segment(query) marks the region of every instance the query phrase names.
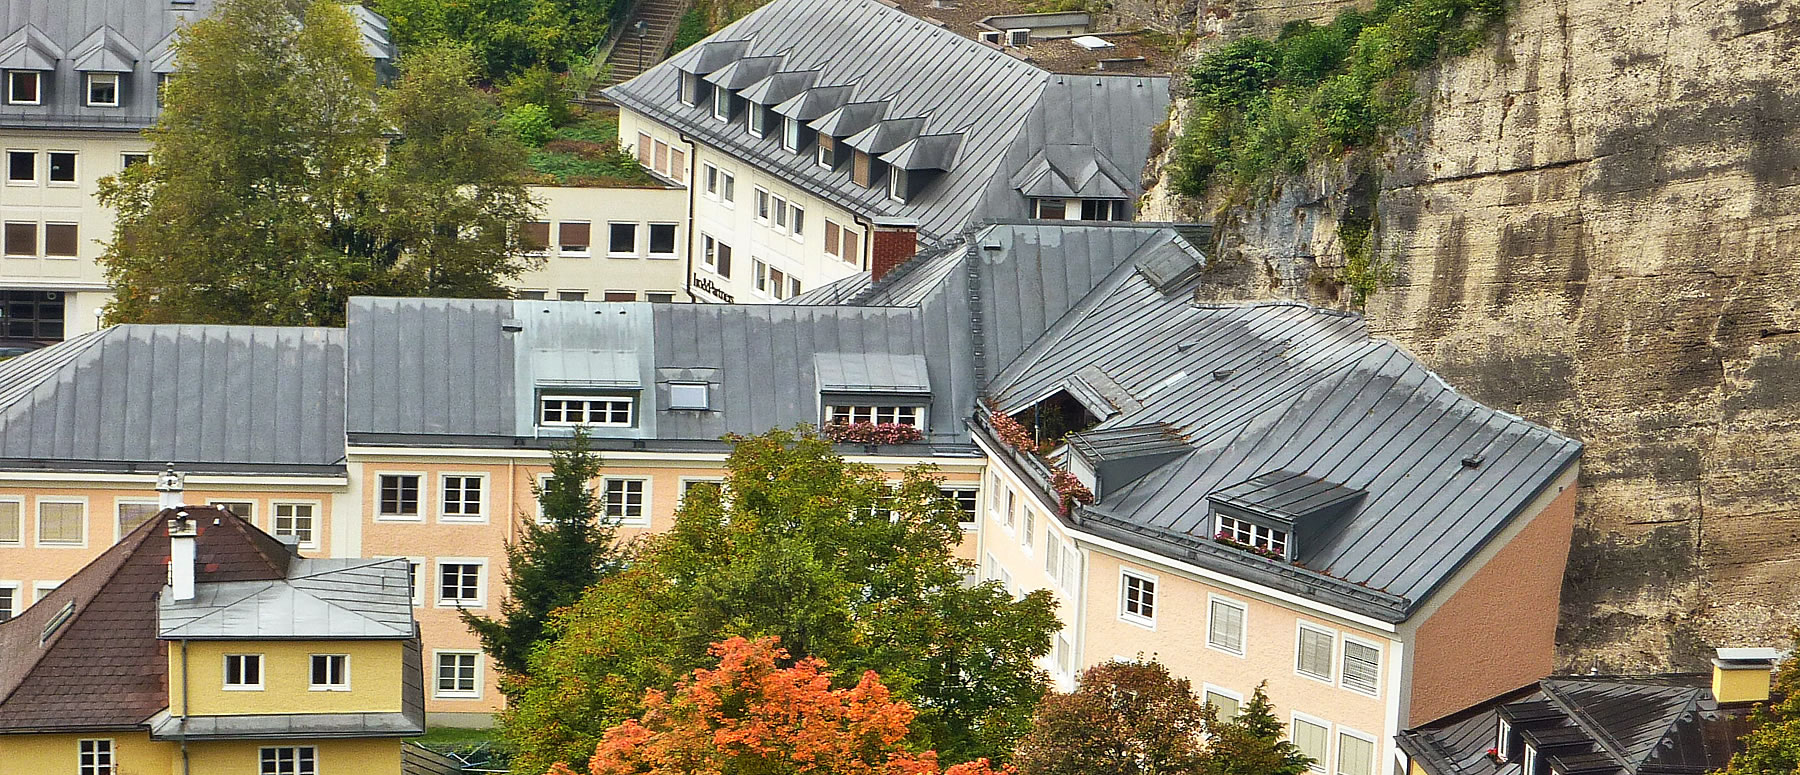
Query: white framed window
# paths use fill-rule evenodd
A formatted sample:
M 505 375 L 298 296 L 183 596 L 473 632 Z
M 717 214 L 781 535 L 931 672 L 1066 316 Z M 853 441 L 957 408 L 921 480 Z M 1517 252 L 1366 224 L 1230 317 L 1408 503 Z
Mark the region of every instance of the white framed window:
M 1538 754 L 1534 746 L 1527 742 L 1523 747 L 1522 766 L 1523 775 L 1540 775 L 1539 770 Z
M 416 521 L 421 519 L 422 512 L 420 507 L 422 474 L 412 473 L 380 473 L 378 477 L 378 497 L 377 520 L 399 520 Z
M 785 198 L 778 196 L 772 196 L 772 204 L 771 209 L 773 226 L 777 231 L 786 232 L 788 225 L 788 203 Z
M 309 691 L 350 691 L 349 656 L 342 654 L 311 654 L 309 661 Z
M 612 257 L 634 257 L 638 256 L 637 237 L 638 224 L 634 222 L 608 222 L 608 237 L 607 256 Z
M 117 498 L 115 502 L 115 543 L 119 540 L 145 522 L 156 516 L 161 510 L 157 500 Z
M 1252 523 L 1247 521 L 1219 514 L 1217 518 L 1217 536 L 1242 544 L 1274 552 L 1285 557 L 1288 549 L 1288 532 Z
M 116 107 L 120 105 L 120 76 L 116 73 L 86 73 L 86 105 L 92 107 Z
M 669 398 L 669 408 L 673 410 L 710 410 L 710 390 L 708 384 L 703 382 L 672 382 L 668 384 Z
M 762 260 L 753 258 L 752 262 L 753 270 L 753 286 L 756 291 L 767 294 L 768 290 L 768 279 L 769 267 Z
M 1036 512 L 1027 505 L 1023 510 L 1022 519 L 1022 532 L 1020 538 L 1022 551 L 1027 555 L 1031 555 L 1034 550 Z
M 1208 630 L 1207 647 L 1242 657 L 1245 653 L 1247 605 L 1238 601 L 1209 594 Z
M 127 152 L 121 154 L 121 170 L 129 169 L 140 164 L 147 164 L 150 160 L 150 154 L 143 152 Z
M 712 114 L 715 119 L 721 121 L 730 121 L 731 101 L 732 96 L 729 90 L 721 86 L 713 89 L 713 103 Z
M 714 165 L 710 163 L 702 163 L 702 170 L 703 194 L 709 198 L 714 199 L 719 199 L 720 170 Z
M 997 46 L 1002 45 L 1003 32 L 999 30 L 987 30 L 979 32 L 979 37 L 982 42 L 991 44 Z
M 609 427 L 631 427 L 634 423 L 634 398 L 627 396 L 586 396 L 546 395 L 540 398 L 539 424 L 546 426 L 570 426 L 585 425 Z
M 480 608 L 485 607 L 485 569 L 487 560 L 483 558 L 439 558 L 438 563 L 438 603 L 439 607 Z
M 282 746 L 280 747 L 264 747 L 259 749 L 260 770 L 258 775 L 318 775 L 316 746 Z
M 87 542 L 86 498 L 51 498 L 39 497 L 37 501 L 37 522 L 36 545 L 40 547 L 85 547 Z
M 790 235 L 798 241 L 803 240 L 806 226 L 805 211 L 803 207 L 795 203 L 789 203 Z
M 817 166 L 828 169 L 834 168 L 836 163 L 835 145 L 836 141 L 832 136 L 820 132 L 817 138 L 815 153 L 815 161 Z
M 1340 677 L 1340 686 L 1362 694 L 1373 696 L 1377 696 L 1380 682 L 1381 648 L 1375 644 L 1345 635 L 1343 642 Z
M 702 262 L 710 270 L 722 277 L 729 278 L 731 271 L 731 261 L 732 251 L 731 246 L 718 240 L 712 236 L 703 234 L 702 242 L 703 248 Z
M 987 502 L 989 513 L 999 514 L 1003 502 L 1002 496 L 1005 486 L 1002 482 L 997 471 L 990 469 L 987 473 Z
M 550 252 L 551 240 L 551 223 L 547 221 L 534 221 L 523 224 L 520 235 L 524 252 L 528 255 L 535 256 L 548 256 Z
M 1157 578 L 1150 574 L 1121 568 L 1120 585 L 1120 611 L 1119 615 L 1122 620 L 1154 629 L 1157 600 Z
M 710 488 L 720 493 L 721 499 L 723 495 L 724 479 L 716 477 L 680 477 L 679 482 L 680 495 L 683 502 L 693 492 L 700 488 Z
M 7 165 L 6 180 L 8 184 L 19 185 L 33 185 L 37 183 L 37 152 L 28 150 L 6 150 Z
M 683 72 L 680 79 L 679 92 L 679 101 L 684 105 L 691 107 L 697 107 L 699 103 L 700 76 L 693 73 Z
M 207 499 L 207 505 L 224 509 L 232 514 L 241 518 L 247 522 L 255 525 L 256 502 L 245 500 L 215 499 Z
M 435 674 L 433 697 L 459 699 L 478 699 L 481 695 L 481 652 L 473 650 L 438 650 L 434 652 Z
M 678 251 L 678 224 L 672 223 L 649 223 L 648 228 L 648 257 L 652 259 L 673 259 L 677 257 Z
M 1009 534 L 1016 529 L 1016 523 L 1018 507 L 1017 493 L 1009 485 L 1005 490 L 1005 499 L 1006 507 L 1003 513 L 1003 523 Z
M 584 221 L 564 221 L 558 223 L 558 254 L 563 257 L 582 258 L 591 256 L 591 223 Z
M 19 496 L 0 496 L 0 546 L 23 546 L 23 509 L 24 499 Z
M 302 548 L 318 548 L 316 516 L 320 506 L 318 501 L 272 501 L 272 534 L 278 537 L 291 535 Z
M 1203 701 L 1215 707 L 1221 720 L 1229 720 L 1235 718 L 1240 712 L 1243 701 L 1243 694 L 1210 684 L 1203 684 Z
M 720 201 L 727 207 L 735 207 L 735 174 L 722 170 L 720 176 Z
M 1029 29 L 1011 29 L 1007 31 L 1007 45 L 1014 47 L 1021 47 L 1029 45 Z
M 1073 646 L 1068 637 L 1059 632 L 1054 638 L 1052 660 L 1058 675 L 1066 677 L 1074 676 L 1074 651 Z
M 765 120 L 766 116 L 765 109 L 756 102 L 746 102 L 746 127 L 749 134 L 755 138 L 765 138 Z
M 827 407 L 826 424 L 851 423 L 901 424 L 922 428 L 924 407 L 920 406 L 880 405 L 831 405 Z
M 223 656 L 223 689 L 227 691 L 260 691 L 264 689 L 263 672 L 263 654 L 228 654 Z
M 1332 684 L 1334 678 L 1332 667 L 1334 651 L 1335 632 L 1330 630 L 1300 621 L 1297 625 L 1295 668 L 1297 674 Z
M 71 151 L 48 151 L 46 155 L 48 185 L 74 185 L 77 181 L 77 167 L 78 153 Z
M 440 521 L 472 522 L 487 522 L 487 475 L 478 473 L 447 473 L 440 475 L 440 491 L 441 497 L 439 515 Z
M 970 486 L 947 486 L 940 488 L 941 494 L 955 505 L 959 527 L 965 532 L 974 532 L 977 528 L 977 522 L 979 498 L 979 488 Z
M 546 492 L 553 477 L 552 473 L 538 473 L 534 479 L 536 486 L 534 493 L 534 515 L 538 524 L 547 526 L 551 522 L 545 517 L 541 495 Z
M 798 153 L 801 145 L 800 140 L 800 124 L 797 119 L 790 117 L 784 117 L 783 121 L 781 145 L 783 149 L 791 153 Z
M 1315 772 L 1327 772 L 1329 768 L 1329 753 L 1331 730 L 1331 722 L 1294 711 L 1291 720 L 1290 739 L 1301 752 L 1314 761 L 1308 768 Z
M 888 177 L 888 198 L 892 201 L 904 203 L 906 199 L 906 170 L 895 168 L 890 170 Z
M 33 604 L 41 602 L 50 594 L 60 587 L 63 582 L 59 581 L 35 581 L 32 586 L 33 594 Z M 55 629 L 47 627 L 47 631 Z
M 1063 589 L 1072 595 L 1079 594 L 1081 559 L 1079 551 L 1073 541 L 1068 541 L 1063 548 L 1064 557 L 1061 562 L 1062 574 L 1060 581 Z
M 42 105 L 42 75 L 39 71 L 25 70 L 12 70 L 7 72 L 7 103 L 17 105 Z
M 25 604 L 22 598 L 22 583 L 15 581 L 0 581 L 0 622 L 9 620 L 23 610 Z
M 421 572 L 425 565 L 425 560 L 421 558 L 407 557 L 385 557 L 384 559 L 404 559 L 408 562 L 407 574 L 408 584 L 411 591 L 410 603 L 414 608 L 424 605 L 425 596 L 422 583 L 423 577 Z
M 80 739 L 78 743 L 78 775 L 115 775 L 114 739 Z
M 1374 775 L 1376 745 L 1374 737 L 1345 727 L 1339 727 L 1338 736 L 1338 751 L 1336 772 L 1340 775 Z M 1524 775 L 1534 775 L 1528 765 Z
M 586 301 L 587 293 L 585 290 L 562 290 L 557 292 L 557 300 L 562 301 Z
M 755 219 L 766 226 L 770 221 L 770 192 L 762 187 L 754 187 L 753 202 Z
M 602 491 L 604 515 L 616 524 L 631 525 L 647 525 L 649 521 L 649 500 L 650 480 L 643 478 L 605 477 Z

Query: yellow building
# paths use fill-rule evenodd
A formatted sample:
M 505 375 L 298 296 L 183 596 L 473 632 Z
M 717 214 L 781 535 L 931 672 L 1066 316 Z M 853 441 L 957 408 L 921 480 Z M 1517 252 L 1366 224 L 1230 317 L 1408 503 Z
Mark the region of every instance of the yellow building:
M 65 772 L 83 775 L 233 773 L 308 775 L 401 771 L 401 738 L 419 735 L 424 727 L 420 644 L 411 612 L 407 566 L 397 561 L 309 558 L 221 508 L 183 505 L 177 477 L 170 475 L 162 511 L 140 524 L 26 612 L 0 624 L 0 775 Z

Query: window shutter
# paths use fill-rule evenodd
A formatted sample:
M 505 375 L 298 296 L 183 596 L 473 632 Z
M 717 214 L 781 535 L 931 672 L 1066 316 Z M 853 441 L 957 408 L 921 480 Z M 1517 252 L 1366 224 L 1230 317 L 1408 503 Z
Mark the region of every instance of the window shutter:
M 841 256 L 840 249 L 841 249 L 840 236 L 841 229 L 837 224 L 828 220 L 825 227 L 825 252 L 830 255 Z
M 1241 652 L 1243 648 L 1242 638 L 1244 619 L 1242 610 L 1235 606 L 1221 601 L 1211 602 L 1211 614 L 1209 628 L 1209 644 L 1233 652 Z
M 686 158 L 685 154 L 682 150 L 671 147 L 670 152 L 670 174 L 677 182 L 686 182 Z
M 1373 775 L 1374 746 L 1371 742 L 1351 735 L 1340 733 L 1338 746 L 1339 751 L 1337 772 L 1341 775 Z
M 75 257 L 78 253 L 78 229 L 76 224 L 51 223 L 45 225 L 45 252 L 46 256 Z
M 33 223 L 9 222 L 4 224 L 4 254 L 11 256 L 37 256 L 36 235 L 37 225 Z
M 1293 742 L 1305 755 L 1314 760 L 1314 769 L 1322 770 L 1328 759 L 1329 733 L 1328 728 L 1305 720 L 1295 719 L 1292 734 Z
M 858 250 L 857 233 L 848 229 L 843 229 L 843 259 L 850 263 L 860 265 L 860 257 Z
M 853 182 L 860 186 L 867 187 L 871 186 L 872 172 L 871 156 L 857 149 L 853 154 L 853 163 L 852 178 Z
M 645 166 L 650 166 L 652 158 L 652 138 L 644 133 L 638 133 L 637 153 L 638 161 Z
M 1379 681 L 1380 650 L 1346 639 L 1344 651 L 1342 680 L 1346 687 L 1372 694 L 1376 692 Z
M 1302 628 L 1300 632 L 1298 655 L 1298 667 L 1301 672 L 1311 675 L 1328 679 L 1331 675 L 1332 636 L 1323 632 Z
M 539 251 L 548 248 L 550 237 L 550 222 L 540 221 L 525 223 L 523 233 L 523 239 L 528 250 Z
M 586 250 L 590 245 L 591 225 L 587 223 L 564 222 L 559 225 L 560 239 L 560 245 L 566 249 Z

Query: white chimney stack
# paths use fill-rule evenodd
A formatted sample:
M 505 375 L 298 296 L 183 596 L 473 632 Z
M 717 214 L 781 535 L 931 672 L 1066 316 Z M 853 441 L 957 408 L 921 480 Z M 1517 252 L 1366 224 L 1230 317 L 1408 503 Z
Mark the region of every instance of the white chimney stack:
M 193 517 L 185 510 L 178 510 L 168 519 L 171 553 L 169 569 L 173 600 L 189 600 L 194 598 L 197 555 L 196 542 L 198 527 Z
M 159 509 L 179 508 L 183 506 L 185 473 L 180 473 L 176 471 L 173 463 L 168 463 L 165 471 L 158 476 L 156 490 L 159 494 Z

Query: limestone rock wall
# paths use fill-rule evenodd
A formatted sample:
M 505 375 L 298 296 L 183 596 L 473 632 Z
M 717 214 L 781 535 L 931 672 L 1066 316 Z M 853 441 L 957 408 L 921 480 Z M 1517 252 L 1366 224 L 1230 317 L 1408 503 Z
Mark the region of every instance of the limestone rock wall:
M 1378 204 L 1378 250 L 1392 259 L 1396 278 L 1367 305 L 1372 327 L 1413 350 L 1462 390 L 1488 403 L 1574 435 L 1587 443 L 1576 540 L 1564 593 L 1560 667 L 1578 671 L 1696 667 L 1712 645 L 1778 645 L 1800 620 L 1800 1 L 1698 3 L 1594 0 L 1520 0 L 1504 31 L 1481 50 L 1420 76 L 1423 121 L 1390 144 L 1378 176 L 1354 178 L 1328 164 L 1285 186 L 1276 201 L 1221 222 L 1221 255 L 1229 265 L 1213 275 L 1202 295 L 1230 298 L 1274 296 L 1335 302 L 1336 216 L 1372 194 Z M 1196 8 L 1202 49 L 1246 30 L 1268 32 L 1290 17 L 1326 17 L 1342 3 L 1272 0 Z M 1205 217 L 1207 206 L 1153 191 L 1145 218 Z

